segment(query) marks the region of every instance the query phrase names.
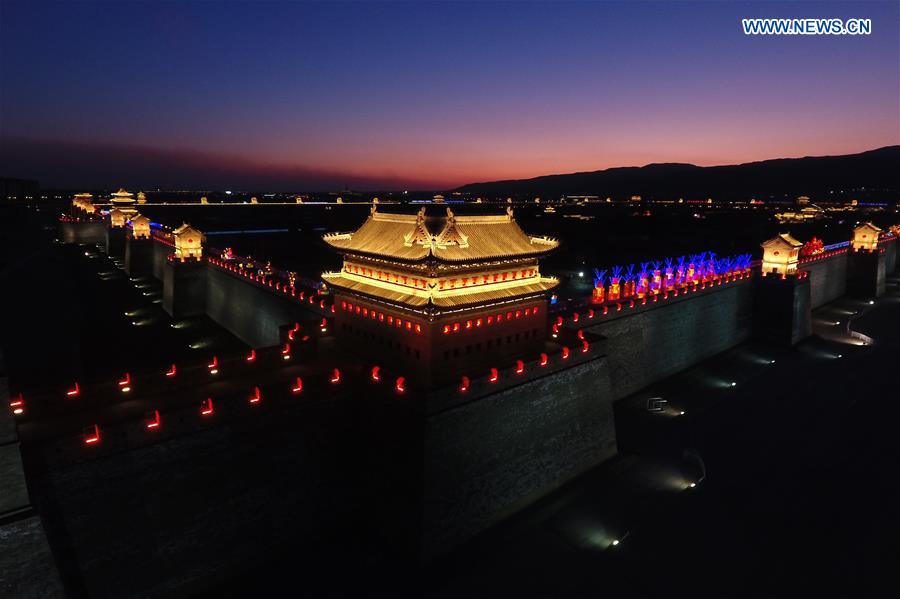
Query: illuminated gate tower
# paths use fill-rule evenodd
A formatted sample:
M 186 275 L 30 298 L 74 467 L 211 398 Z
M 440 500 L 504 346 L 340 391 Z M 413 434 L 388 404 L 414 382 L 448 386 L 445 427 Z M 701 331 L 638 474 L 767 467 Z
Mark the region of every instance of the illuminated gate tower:
M 373 365 L 388 365 L 407 378 L 429 385 L 461 380 L 461 375 L 480 376 L 491 367 L 503 367 L 516 358 L 534 358 L 545 347 L 547 293 L 558 285 L 556 278 L 540 276 L 538 259 L 559 246 L 557 240 L 529 236 L 516 224 L 511 207 L 505 215 L 455 216 L 449 207 L 444 217 L 427 217 L 423 208 L 415 215 L 379 213 L 373 205 L 370 216 L 356 232 L 324 235 L 324 241 L 344 255 L 342 271 L 323 274 L 323 280 L 335 290 L 335 330 L 345 348 L 366 356 Z

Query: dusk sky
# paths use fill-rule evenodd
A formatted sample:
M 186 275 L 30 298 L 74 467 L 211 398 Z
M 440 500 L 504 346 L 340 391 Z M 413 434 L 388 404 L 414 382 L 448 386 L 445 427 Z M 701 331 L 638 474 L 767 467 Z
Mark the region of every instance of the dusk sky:
M 0 175 L 36 178 L 46 187 L 94 187 L 307 190 L 343 188 L 448 188 L 470 182 L 663 162 L 716 165 L 783 157 L 851 153 L 900 143 L 899 2 L 673 2 L 495 3 L 111 2 L 1 2 L 0 15 Z M 741 17 L 871 17 L 871 36 L 744 36 Z

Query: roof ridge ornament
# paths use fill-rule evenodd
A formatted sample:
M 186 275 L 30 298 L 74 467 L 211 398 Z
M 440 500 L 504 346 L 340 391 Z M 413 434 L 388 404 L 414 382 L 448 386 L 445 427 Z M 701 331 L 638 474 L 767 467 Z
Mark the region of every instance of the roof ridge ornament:
M 409 247 L 415 244 L 431 247 L 434 240 L 432 236 L 428 231 L 425 225 L 425 207 L 423 206 L 418 212 L 416 216 L 415 228 L 404 236 L 404 246 Z
M 444 227 L 436 237 L 435 242 L 435 246 L 440 249 L 446 248 L 448 246 L 455 245 L 461 248 L 468 248 L 468 237 L 458 230 L 455 216 L 450 207 L 446 207 L 447 215 Z

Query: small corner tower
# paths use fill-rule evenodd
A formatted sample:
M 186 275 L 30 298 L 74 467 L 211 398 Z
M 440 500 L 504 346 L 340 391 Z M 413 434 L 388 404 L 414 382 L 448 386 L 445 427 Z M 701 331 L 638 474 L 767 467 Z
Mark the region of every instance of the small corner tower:
M 865 222 L 854 229 L 851 244 L 853 251 L 874 251 L 878 249 L 878 242 L 882 229 L 870 222 Z
M 799 255 L 803 244 L 794 238 L 788 233 L 783 233 L 761 244 L 763 251 L 761 272 L 764 277 L 768 274 L 779 274 L 783 276 L 794 274 L 797 270 L 799 262 Z
M 185 223 L 173 231 L 175 251 L 175 259 L 183 262 L 189 259 L 198 260 L 202 259 L 202 249 L 203 237 L 202 232 Z
M 127 220 L 127 214 L 120 209 L 114 206 L 109 212 L 110 226 L 114 228 L 124 228 Z
M 150 219 L 139 213 L 130 219 L 131 229 L 131 236 L 136 239 L 150 239 Z

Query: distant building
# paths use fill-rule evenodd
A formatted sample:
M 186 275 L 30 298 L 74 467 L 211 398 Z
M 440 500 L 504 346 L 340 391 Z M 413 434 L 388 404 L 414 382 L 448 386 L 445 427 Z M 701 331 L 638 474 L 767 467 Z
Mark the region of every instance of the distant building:
M 0 180 L 0 200 L 24 200 L 39 198 L 40 187 L 38 181 L 34 180 L 10 178 L 1 177 Z
M 801 223 L 819 219 L 825 215 L 825 211 L 817 205 L 813 204 L 804 207 L 798 211 L 787 211 L 775 214 L 776 219 L 780 222 L 785 223 Z

